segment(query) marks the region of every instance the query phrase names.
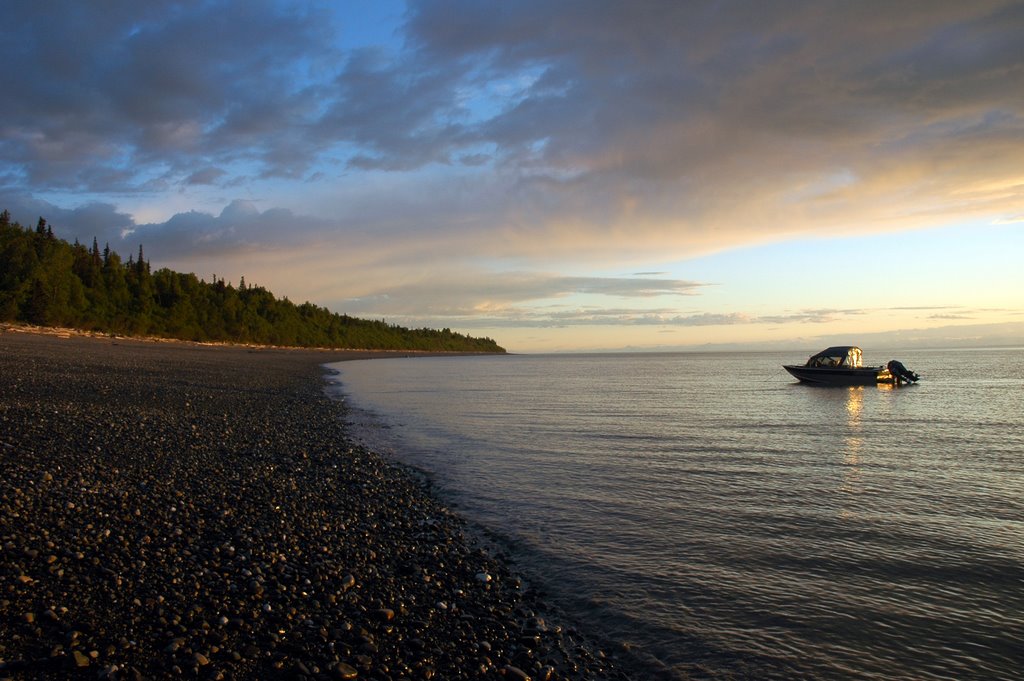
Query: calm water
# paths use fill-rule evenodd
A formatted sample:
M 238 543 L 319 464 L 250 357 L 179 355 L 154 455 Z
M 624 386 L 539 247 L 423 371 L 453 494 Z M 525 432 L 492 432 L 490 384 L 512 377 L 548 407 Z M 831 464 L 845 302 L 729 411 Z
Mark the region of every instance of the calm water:
M 879 364 L 895 356 L 924 378 L 911 387 L 817 388 L 796 384 L 779 365 L 804 359 L 804 353 L 651 354 L 390 359 L 336 364 L 347 400 L 361 408 L 357 419 L 366 442 L 428 472 L 462 513 L 500 538 L 525 574 L 583 626 L 632 651 L 639 678 L 1024 679 L 1024 349 L 892 353 L 866 359 Z

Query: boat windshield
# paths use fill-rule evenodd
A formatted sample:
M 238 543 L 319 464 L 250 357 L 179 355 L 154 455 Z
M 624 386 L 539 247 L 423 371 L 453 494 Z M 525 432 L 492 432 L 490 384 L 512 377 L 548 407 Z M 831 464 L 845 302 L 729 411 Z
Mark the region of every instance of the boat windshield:
M 808 361 L 806 366 L 811 367 L 833 367 L 856 368 L 862 367 L 862 353 L 859 347 L 835 347 L 829 348 L 811 357 Z

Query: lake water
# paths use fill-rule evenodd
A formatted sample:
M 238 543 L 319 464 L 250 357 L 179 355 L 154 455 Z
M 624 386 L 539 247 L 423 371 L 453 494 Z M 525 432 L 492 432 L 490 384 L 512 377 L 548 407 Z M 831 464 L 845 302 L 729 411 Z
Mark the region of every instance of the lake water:
M 526 577 L 581 626 L 611 642 L 641 679 L 1024 679 L 1024 349 L 900 351 L 866 359 L 879 363 L 895 357 L 923 376 L 917 386 L 818 388 L 796 383 L 780 366 L 805 360 L 806 353 L 620 354 L 389 359 L 334 364 L 358 431 L 367 444 L 429 473 L 448 501 L 506 548 Z

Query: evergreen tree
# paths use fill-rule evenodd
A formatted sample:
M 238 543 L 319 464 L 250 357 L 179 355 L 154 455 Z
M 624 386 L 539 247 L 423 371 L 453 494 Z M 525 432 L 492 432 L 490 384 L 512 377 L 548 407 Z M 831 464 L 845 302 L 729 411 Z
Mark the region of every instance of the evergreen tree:
M 382 321 L 370 321 L 337 314 L 308 302 L 297 305 L 286 298 L 279 299 L 262 287 L 250 285 L 241 278 L 237 289 L 216 275 L 208 285 L 193 274 L 181 274 L 164 268 L 153 274 L 140 244 L 137 261 L 132 256 L 125 264 L 107 243 L 101 254 L 96 237 L 90 249 L 55 238 L 52 229 L 41 216 L 33 233 L 12 220 L 8 211 L 0 212 L 0 320 L 29 322 L 44 325 L 65 325 L 117 333 L 150 334 L 189 340 L 237 341 L 268 344 L 378 349 L 504 352 L 493 340 L 467 337 L 449 330 L 408 329 Z

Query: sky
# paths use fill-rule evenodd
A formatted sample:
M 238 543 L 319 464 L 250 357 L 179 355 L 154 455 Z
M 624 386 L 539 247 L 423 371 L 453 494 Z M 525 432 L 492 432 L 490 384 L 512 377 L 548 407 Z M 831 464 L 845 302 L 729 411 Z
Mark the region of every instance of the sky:
M 276 294 L 354 316 L 491 337 L 513 352 L 806 348 L 837 342 L 865 347 L 1024 343 L 1024 6 L 1020 1 L 778 1 L 430 0 L 103 2 L 8 0 L 0 5 L 6 47 L 0 77 L 0 206 L 27 227 L 43 216 L 62 239 L 106 243 L 126 257 L 142 245 L 151 265 L 267 287 Z

